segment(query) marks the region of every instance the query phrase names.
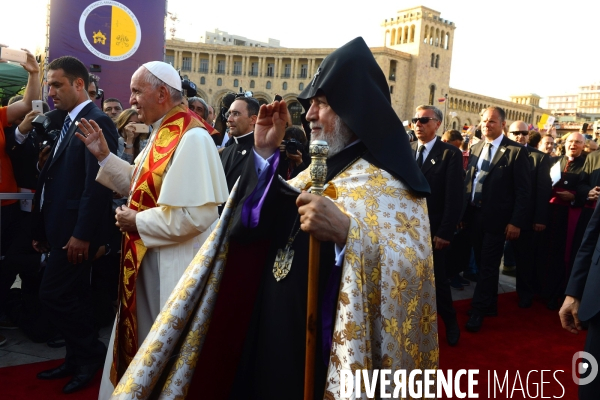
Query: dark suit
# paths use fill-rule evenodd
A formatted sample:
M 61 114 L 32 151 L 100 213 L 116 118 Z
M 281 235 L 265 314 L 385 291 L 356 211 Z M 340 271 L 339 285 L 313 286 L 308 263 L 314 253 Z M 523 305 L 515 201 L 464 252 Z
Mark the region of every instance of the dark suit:
M 576 200 L 579 200 L 579 204 L 583 203 L 583 207 L 577 225 L 573 239 L 573 248 L 571 260 L 574 260 L 577 251 L 582 241 L 584 233 L 596 206 L 596 200 L 586 200 L 590 191 L 595 187 L 600 185 L 600 151 L 595 151 L 588 154 L 585 160 L 576 189 Z
M 544 278 L 541 289 L 541 295 L 544 299 L 548 299 L 548 308 L 557 309 L 562 302 L 561 298 L 564 292 L 572 263 L 577 250 L 574 240 L 577 222 L 581 213 L 587 194 L 583 195 L 577 192 L 578 185 L 587 155 L 583 153 L 570 162 L 566 156 L 555 159 L 561 172 L 561 178 L 553 187 L 553 191 L 549 206 L 548 224 L 545 235 L 546 261 Z M 576 196 L 574 202 L 562 200 L 556 193 L 568 190 Z
M 237 144 L 233 138 L 229 139 L 233 142 L 225 148 L 220 154 L 221 159 L 229 191 L 230 193 L 235 183 L 241 174 L 248 158 L 252 156 L 252 151 L 254 144 L 254 132 L 248 135 L 238 139 Z
M 35 240 L 47 240 L 50 252 L 40 290 L 40 296 L 57 328 L 66 340 L 66 363 L 76 366 L 82 366 L 102 363 L 105 352 L 105 346 L 97 340 L 97 333 L 93 320 L 93 308 L 90 302 L 90 271 L 91 261 L 100 245 L 108 242 L 106 226 L 113 222 L 110 212 L 112 192 L 95 181 L 99 166 L 97 160 L 74 134 L 77 128 L 75 122 L 82 118 L 91 119 L 97 122 L 104 134 L 111 152 L 117 152 L 117 133 L 114 122 L 93 103 L 88 103 L 78 114 L 58 147 L 56 142 L 50 151 L 50 155 L 40 174 L 35 199 L 33 234 Z M 75 265 L 68 262 L 67 253 L 63 248 L 72 236 L 78 239 L 90 242 L 88 260 Z M 43 204 L 39 204 L 44 191 Z
M 581 321 L 590 321 L 586 339 L 585 351 L 591 353 L 596 359 L 600 361 L 600 303 L 597 298 L 600 290 L 600 215 L 600 210 L 597 206 L 587 226 L 580 248 L 577 253 L 565 293 L 580 300 L 578 316 Z M 595 399 L 600 391 L 600 379 L 596 378 L 590 384 L 579 386 L 579 398 L 584 400 Z
M 465 220 L 471 231 L 475 257 L 479 267 L 478 280 L 472 302 L 472 309 L 479 314 L 497 314 L 497 294 L 500 264 L 503 252 L 507 225 L 511 224 L 519 228 L 524 228 L 528 220 L 528 206 L 531 190 L 531 177 L 527 151 L 523 146 L 503 136 L 490 165 L 488 174 L 482 184 L 481 204 L 477 206 L 472 204 L 472 191 L 478 162 L 485 143 L 484 139 L 472 147 L 465 179 L 467 208 Z
M 536 261 L 544 258 L 541 245 L 543 238 L 542 232 L 536 232 L 532 229 L 534 224 L 547 225 L 548 208 L 552 190 L 552 182 L 550 176 L 550 156 L 531 147 L 527 147 L 531 178 L 531 193 L 525 225 L 521 228 L 520 237 L 512 243 L 516 261 L 516 280 L 517 292 L 520 300 L 531 301 L 537 291 L 536 284 Z
M 460 220 L 463 207 L 464 196 L 462 160 L 462 152 L 457 148 L 441 141 L 437 136 L 434 144 L 423 163 L 421 169 L 431 188 L 431 195 L 427 197 L 427 203 L 431 232 L 431 238 L 437 237 L 449 241 L 453 238 L 457 226 Z M 450 318 L 455 318 L 455 311 L 452 305 L 452 298 L 445 263 L 447 247 L 446 249 L 433 251 L 435 281 L 436 287 L 436 300 L 438 313 L 445 322 Z M 411 145 L 416 154 L 419 143 L 414 141 Z

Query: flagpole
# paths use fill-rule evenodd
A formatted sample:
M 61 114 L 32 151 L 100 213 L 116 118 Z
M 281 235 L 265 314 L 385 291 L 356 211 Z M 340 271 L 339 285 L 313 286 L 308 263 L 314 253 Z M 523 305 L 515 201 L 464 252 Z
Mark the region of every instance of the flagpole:
M 448 120 L 447 119 L 447 108 L 448 98 L 448 94 L 446 93 L 445 95 L 445 99 L 444 104 L 445 102 L 444 120 L 445 122 L 444 127 L 444 131 L 448 130 L 447 129 Z

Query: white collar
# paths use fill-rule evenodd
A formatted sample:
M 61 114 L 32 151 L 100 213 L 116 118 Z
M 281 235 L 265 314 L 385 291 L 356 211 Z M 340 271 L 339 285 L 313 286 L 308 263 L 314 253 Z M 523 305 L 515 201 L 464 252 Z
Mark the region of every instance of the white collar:
M 503 139 L 503 135 L 499 135 L 498 137 L 491 142 L 488 141 L 487 138 L 484 140 L 484 144 L 486 143 L 490 143 L 497 149 L 498 149 Z
M 91 102 L 92 101 L 88 99 L 79 104 L 71 110 L 68 114 L 71 120 L 71 121 L 75 121 L 78 115 L 81 111 L 87 104 Z
M 430 152 L 437 139 L 437 135 L 436 134 L 433 138 L 433 139 L 426 143 L 422 143 L 419 139 L 417 142 L 418 144 L 417 149 L 422 145 L 424 145 L 427 152 Z
M 232 136 L 232 137 L 236 143 L 236 144 L 240 143 L 238 141 L 238 139 L 240 139 L 249 135 L 253 133 L 253 131 L 252 131 L 248 133 L 240 136 Z

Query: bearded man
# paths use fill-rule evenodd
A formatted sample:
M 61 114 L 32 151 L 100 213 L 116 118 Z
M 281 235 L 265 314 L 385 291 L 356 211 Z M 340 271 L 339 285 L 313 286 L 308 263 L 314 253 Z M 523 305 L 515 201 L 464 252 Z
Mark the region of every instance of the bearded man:
M 289 113 L 284 101 L 262 106 L 256 122 L 254 148 L 224 210 L 214 235 L 206 242 L 176 288 L 135 359 L 115 390 L 115 398 L 128 398 L 135 392 L 153 392 L 192 398 L 302 399 L 305 363 L 308 244 L 310 235 L 321 241 L 316 347 L 314 367 L 314 398 L 336 398 L 340 393 L 340 370 L 402 369 L 407 370 L 437 368 L 439 355 L 431 239 L 425 199 L 430 187 L 416 164 L 402 124 L 392 108 L 386 79 L 362 38 L 357 38 L 326 57 L 307 89 L 298 96 L 311 126 L 313 140 L 325 140 L 329 145 L 325 197 L 305 192 L 312 184 L 308 169 L 287 183 L 276 174 L 280 147 Z M 159 376 L 166 377 L 166 385 L 156 385 Z M 350 82 L 363 82 L 357 88 Z M 369 98 L 368 104 L 357 100 Z

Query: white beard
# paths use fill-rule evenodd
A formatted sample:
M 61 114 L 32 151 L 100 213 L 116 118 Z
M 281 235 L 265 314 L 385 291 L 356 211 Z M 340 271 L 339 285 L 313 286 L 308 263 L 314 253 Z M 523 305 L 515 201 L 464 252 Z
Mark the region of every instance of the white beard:
M 325 132 L 321 129 L 320 133 L 315 133 L 311 135 L 311 140 L 319 140 L 326 141 L 329 147 L 328 158 L 332 157 L 338 153 L 350 144 L 354 135 L 347 125 L 343 122 L 339 116 L 337 116 L 335 122 L 333 132 Z M 311 122 L 311 129 L 316 126 L 323 128 L 322 125 Z

